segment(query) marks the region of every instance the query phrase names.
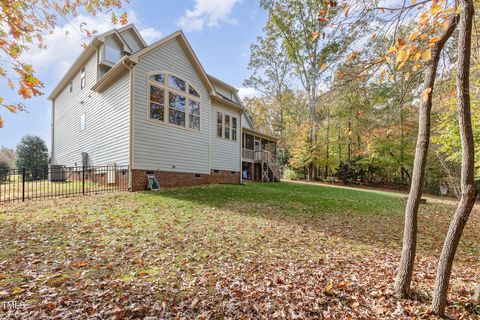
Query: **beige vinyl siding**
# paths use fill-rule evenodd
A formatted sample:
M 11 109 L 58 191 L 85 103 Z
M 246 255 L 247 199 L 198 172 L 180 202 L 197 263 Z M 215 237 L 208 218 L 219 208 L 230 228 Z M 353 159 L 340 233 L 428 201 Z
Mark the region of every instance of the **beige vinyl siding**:
M 179 42 L 175 39 L 168 43 L 140 57 L 138 63 L 134 68 L 134 86 L 133 151 L 133 168 L 138 169 L 198 173 L 209 173 L 209 145 L 210 123 L 210 100 L 207 90 Z M 165 123 L 149 119 L 149 105 L 148 100 L 147 73 L 160 70 L 168 71 L 185 80 L 190 82 L 201 95 L 201 106 L 200 113 L 201 117 L 200 132 L 168 124 L 168 113 L 165 114 Z
M 141 50 L 143 48 L 142 44 L 138 42 L 137 38 L 134 34 L 134 32 L 132 29 L 128 29 L 122 32 L 121 33 L 121 34 L 124 40 L 130 48 L 132 51 L 132 53 L 134 53 Z
M 240 147 L 241 139 L 240 118 L 241 116 L 239 112 L 226 106 L 224 106 L 214 101 L 212 104 L 211 121 L 212 125 L 211 134 L 211 168 L 214 169 L 232 171 L 240 171 Z M 221 112 L 223 116 L 228 115 L 232 118 L 233 117 L 237 118 L 237 141 L 234 141 L 217 137 L 217 112 Z M 230 126 L 230 139 L 232 134 L 232 126 Z M 224 134 L 225 127 L 221 133 Z
M 130 88 L 128 72 L 108 89 L 100 94 L 91 91 L 90 88 L 95 84 L 97 69 L 97 54 L 93 54 L 86 65 L 86 87 L 80 91 L 80 72 L 76 75 L 73 81 L 73 90 L 71 94 L 67 85 L 55 100 L 53 151 L 53 163 L 70 166 L 82 164 L 81 153 L 88 152 L 90 165 L 106 165 L 110 163 L 116 163 L 120 165 L 128 165 L 129 153 L 129 110 L 130 102 L 129 98 Z M 80 131 L 80 118 L 84 112 L 86 116 L 86 130 Z
M 242 127 L 245 128 L 252 130 L 254 130 L 254 129 L 251 125 L 249 120 L 246 115 L 247 114 L 242 114 Z

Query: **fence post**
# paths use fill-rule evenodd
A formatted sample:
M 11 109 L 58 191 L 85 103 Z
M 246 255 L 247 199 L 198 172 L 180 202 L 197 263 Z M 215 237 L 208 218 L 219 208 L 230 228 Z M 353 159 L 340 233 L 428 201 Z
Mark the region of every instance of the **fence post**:
M 25 168 L 22 168 L 22 202 L 26 201 L 25 200 Z
M 85 195 L 85 166 L 83 166 L 82 169 L 82 194 Z

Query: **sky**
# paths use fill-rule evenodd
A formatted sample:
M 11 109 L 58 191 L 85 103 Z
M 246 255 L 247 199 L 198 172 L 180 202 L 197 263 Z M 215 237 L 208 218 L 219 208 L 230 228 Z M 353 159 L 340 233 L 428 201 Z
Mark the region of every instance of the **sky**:
M 259 6 L 258 0 L 130 0 L 126 8 L 130 23 L 134 23 L 148 44 L 152 43 L 178 30 L 182 29 L 206 71 L 210 74 L 238 88 L 241 97 L 255 95 L 254 90 L 242 87 L 243 81 L 252 74 L 247 68 L 250 55 L 250 46 L 261 33 L 268 15 Z M 83 38 L 78 30 L 81 22 L 86 21 L 89 29 L 104 32 L 114 27 L 110 22 L 110 16 L 100 15 L 94 17 L 81 15 L 68 20 L 59 20 L 59 25 L 53 33 L 46 36 L 47 50 L 34 48 L 25 55 L 24 61 L 33 64 L 38 76 L 46 85 L 43 96 L 24 100 L 1 83 L 1 91 L 6 101 L 23 102 L 26 106 L 28 111 L 10 115 L 6 109 L 0 109 L 0 113 L 4 119 L 4 128 L 0 129 L 0 146 L 15 148 L 22 136 L 29 134 L 42 137 L 50 149 L 51 103 L 47 97 L 63 75 L 82 51 L 81 43 L 89 41 Z

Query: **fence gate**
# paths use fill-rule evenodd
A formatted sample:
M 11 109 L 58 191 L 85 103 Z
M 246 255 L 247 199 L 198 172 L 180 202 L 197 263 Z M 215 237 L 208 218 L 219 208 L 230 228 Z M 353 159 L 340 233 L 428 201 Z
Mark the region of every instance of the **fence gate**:
M 92 194 L 128 190 L 129 173 L 128 166 L 119 166 L 114 164 L 106 166 L 70 167 L 55 165 L 44 168 L 0 170 L 0 203 L 9 202 L 19 202 L 37 199 L 45 199 L 57 197 Z

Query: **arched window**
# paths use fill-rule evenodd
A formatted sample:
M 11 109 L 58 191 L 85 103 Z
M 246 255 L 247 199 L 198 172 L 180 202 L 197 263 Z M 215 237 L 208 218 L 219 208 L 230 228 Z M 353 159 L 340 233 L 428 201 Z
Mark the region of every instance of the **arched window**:
M 156 72 L 148 75 L 149 109 L 149 115 L 150 119 L 183 127 L 195 130 L 200 130 L 200 94 L 189 82 L 168 72 Z

